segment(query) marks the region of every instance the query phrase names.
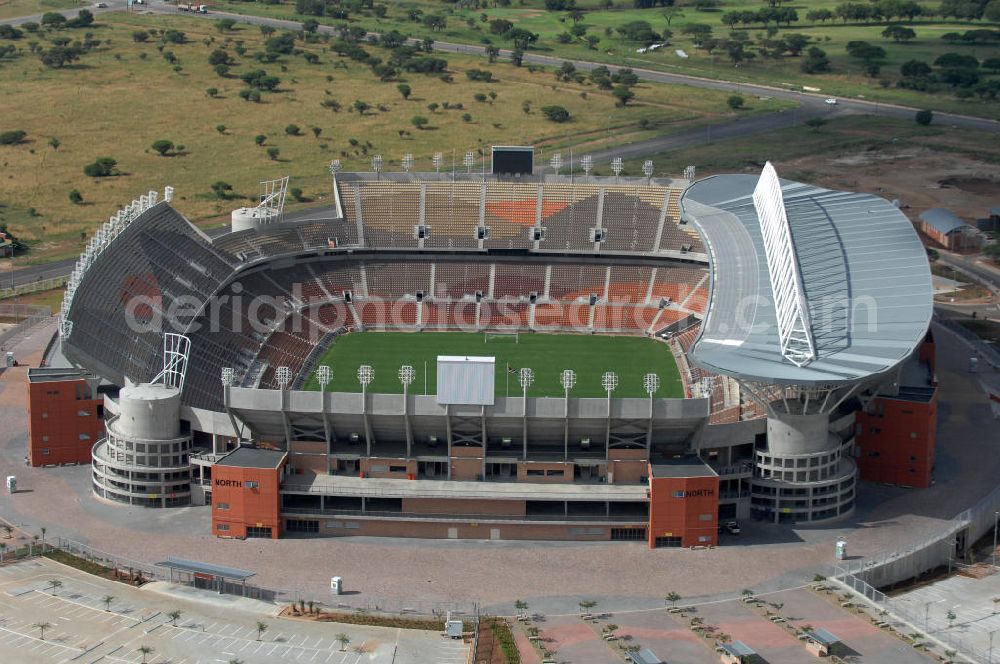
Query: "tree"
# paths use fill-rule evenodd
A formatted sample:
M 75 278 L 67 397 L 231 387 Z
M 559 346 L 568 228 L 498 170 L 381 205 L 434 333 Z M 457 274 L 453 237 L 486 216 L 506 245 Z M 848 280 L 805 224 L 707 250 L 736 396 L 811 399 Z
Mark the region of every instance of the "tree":
M 262 621 L 257 621 L 256 626 L 257 631 L 258 635 L 257 640 L 260 641 L 264 632 L 266 632 L 268 628 L 268 624 Z
M 117 161 L 109 157 L 99 157 L 92 163 L 85 166 L 83 170 L 86 175 L 92 177 L 107 177 L 116 174 Z
M 160 156 L 166 156 L 167 153 L 174 149 L 174 145 L 172 141 L 165 139 L 160 139 L 153 142 L 151 146 L 153 150 L 160 154 Z
M 419 130 L 424 128 L 430 123 L 427 117 L 417 115 L 411 118 L 411 124 Z
M 598 602 L 594 600 L 583 600 L 578 603 L 582 613 L 586 614 L 590 612 L 590 610 L 597 606 Z
M 210 87 L 206 89 L 206 95 L 212 98 L 213 98 L 217 97 L 218 93 L 218 89 L 214 87 Z
M 412 92 L 411 87 L 407 84 L 401 83 L 396 86 L 399 93 L 400 93 L 404 100 L 408 100 Z
M 366 111 L 371 108 L 370 104 L 364 101 L 360 100 L 354 100 L 353 107 L 360 115 L 364 115 Z
M 335 639 L 340 645 L 340 650 L 343 652 L 350 643 L 351 641 L 349 636 L 345 633 L 339 633 L 335 635 Z
M 146 664 L 148 656 L 154 652 L 155 652 L 153 648 L 149 646 L 145 645 L 141 645 L 138 649 L 142 656 L 142 664 Z
M 727 100 L 727 104 L 731 110 L 738 110 L 744 107 L 744 98 L 739 95 L 730 95 Z
M 300 202 L 304 201 L 302 188 L 294 187 L 289 189 L 289 193 L 295 201 Z M 310 601 L 309 606 L 310 613 L 313 613 L 313 608 L 314 602 Z
M 218 199 L 226 199 L 230 196 L 233 189 L 232 185 L 223 181 L 216 181 L 211 185 L 211 189 Z
M 955 621 L 957 616 L 953 610 L 949 609 L 946 614 L 946 617 L 949 623 L 949 628 L 953 627 Z
M 612 90 L 612 94 L 615 98 L 617 107 L 623 107 L 627 106 L 628 102 L 635 98 L 635 94 L 631 89 L 631 88 L 625 85 L 618 85 Z
M 53 149 L 57 151 L 61 145 L 61 141 L 55 137 L 51 137 L 48 142 L 48 143 Z
M 829 69 L 829 60 L 825 52 L 820 48 L 813 46 L 808 49 L 807 56 L 801 64 L 800 68 L 804 73 L 811 74 L 828 71 Z
M 677 605 L 675 604 L 682 599 L 681 595 L 674 591 L 670 591 L 664 599 L 671 604 L 672 607 Z
M 41 25 L 48 28 L 58 29 L 64 26 L 67 21 L 66 17 L 59 13 L 55 12 L 45 12 L 40 21 Z
M 320 136 L 322 132 L 322 128 L 316 126 L 312 126 L 311 130 L 314 136 L 317 140 Z
M 83 198 L 81 193 L 76 189 L 72 189 L 69 193 L 69 200 L 74 204 L 78 205 L 83 203 Z
M 916 34 L 915 31 L 908 27 L 897 25 L 889 25 L 881 33 L 883 37 L 890 38 L 895 42 L 899 43 L 903 42 L 904 43 L 912 40 L 916 38 Z
M 285 133 L 290 136 L 297 136 L 301 134 L 301 130 L 299 126 L 295 124 L 288 124 L 285 129 Z
M 0 145 L 13 145 L 21 143 L 28 134 L 22 130 L 11 130 L 0 133 Z
M 215 128 L 218 133 L 221 134 L 225 134 L 227 128 L 226 125 L 222 124 L 218 124 Z
M 463 121 L 466 122 L 471 122 L 473 118 L 473 116 L 469 113 L 464 113 L 462 116 Z
M 940 259 L 940 253 L 935 249 L 931 248 L 927 248 L 926 251 L 929 263 L 934 263 Z
M 569 121 L 571 118 L 570 112 L 564 107 L 556 105 L 551 105 L 540 108 L 542 112 L 550 122 L 563 123 Z
M 143 43 L 147 41 L 149 37 L 149 32 L 142 30 L 138 31 L 134 31 L 131 35 L 134 42 L 139 43 Z
M 931 124 L 933 120 L 933 111 L 925 109 L 925 110 L 916 111 L 915 118 L 916 123 L 922 126 L 926 126 Z
M 924 78 L 930 76 L 932 69 L 927 63 L 916 60 L 909 60 L 900 67 L 900 72 L 903 77 L 910 78 Z
M 183 612 L 175 609 L 167 614 L 168 618 L 171 620 L 171 624 L 176 627 L 177 622 L 180 618 Z
M 1000 72 L 1000 57 L 991 57 L 983 60 L 982 64 L 982 68 L 991 70 L 995 73 Z
M 267 139 L 266 135 L 260 134 L 255 136 L 255 144 L 258 146 L 263 146 Z
M 520 599 L 516 599 L 514 605 L 519 615 L 524 615 L 527 610 L 529 606 L 528 603 Z
M 110 612 L 110 607 L 114 600 L 116 599 L 115 596 L 107 595 L 102 598 L 102 602 L 105 603 L 106 611 Z
M 40 639 L 44 641 L 45 630 L 49 629 L 54 626 L 51 623 L 42 621 L 34 624 L 31 626 L 40 630 Z
M 817 118 L 811 118 L 806 121 L 805 125 L 809 127 L 815 131 L 827 124 L 827 120 L 823 118 L 815 117 Z

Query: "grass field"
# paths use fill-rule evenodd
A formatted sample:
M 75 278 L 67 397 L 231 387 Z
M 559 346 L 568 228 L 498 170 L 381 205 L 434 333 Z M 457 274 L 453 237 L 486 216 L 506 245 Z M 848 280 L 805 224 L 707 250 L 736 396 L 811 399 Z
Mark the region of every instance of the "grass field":
M 318 363 L 332 367 L 332 380 L 327 391 L 360 391 L 357 374 L 359 365 L 368 364 L 374 368 L 374 380 L 369 389 L 377 393 L 402 393 L 397 371 L 401 365 L 410 364 L 417 373 L 411 391 L 415 394 L 426 393 L 436 394 L 436 356 L 441 355 L 495 356 L 496 360 L 496 394 L 501 397 L 507 392 L 507 376 L 512 397 L 522 394 L 517 375 L 506 374 L 506 366 L 533 368 L 535 379 L 528 392 L 529 396 L 564 396 L 559 377 L 563 369 L 574 369 L 578 381 L 572 392 L 573 397 L 606 397 L 601 384 L 603 372 L 612 371 L 618 374 L 619 386 L 613 395 L 617 397 L 634 397 L 647 396 L 641 384 L 643 375 L 652 371 L 660 377 L 661 387 L 655 396 L 663 398 L 683 397 L 683 389 L 676 363 L 667 345 L 646 338 L 580 335 L 521 333 L 516 343 L 510 338 L 492 338 L 486 343 L 484 333 L 442 332 L 404 333 L 365 332 L 341 336 Z M 319 389 L 314 375 L 306 383 L 305 389 Z
M 882 101 L 1000 119 L 1000 106 L 995 100 L 959 99 L 948 90 L 932 94 L 894 88 L 901 64 L 913 58 L 930 62 L 949 50 L 982 58 L 997 57 L 998 44 L 950 45 L 939 38 L 942 34 L 977 29 L 998 29 L 997 23 L 931 17 L 891 21 L 914 29 L 918 37 L 909 43 L 897 43 L 880 36 L 889 21 L 845 24 L 838 19 L 822 22 L 806 21 L 806 12 L 818 9 L 834 10 L 841 0 L 803 0 L 781 4 L 796 10 L 800 20 L 780 29 L 775 38 L 791 33 L 805 34 L 830 57 L 832 71 L 816 76 L 800 72 L 801 57 L 766 58 L 758 56 L 735 67 L 723 51 L 707 52 L 694 46 L 693 38 L 682 33 L 686 25 L 699 24 L 711 25 L 715 38 L 727 38 L 731 31 L 721 20 L 726 11 L 758 10 L 764 5 L 758 0 L 723 0 L 714 7 L 695 8 L 692 3 L 675 3 L 668 24 L 665 8 L 634 9 L 631 0 L 615 0 L 612 10 L 603 9 L 603 3 L 581 0 L 575 4 L 586 12 L 580 22 L 587 34 L 601 39 L 593 50 L 580 38 L 561 44 L 557 38 L 574 26 L 566 11 L 545 11 L 543 0 L 526 0 L 503 7 L 478 8 L 443 4 L 435 0 L 409 0 L 391 3 L 385 18 L 364 11 L 351 13 L 350 22 L 380 33 L 394 29 L 410 35 L 448 41 L 478 44 L 490 41 L 506 49 L 510 44 L 489 33 L 488 20 L 503 19 L 540 36 L 532 51 L 558 57 L 575 58 L 729 80 L 821 88 L 824 93 L 839 96 L 861 96 Z M 614 29 L 635 20 L 647 21 L 655 32 L 671 31 L 670 47 L 638 55 L 637 44 L 623 41 Z M 292 0 L 279 4 L 223 0 L 216 5 L 227 11 L 302 20 Z M 879 77 L 867 77 L 863 63 L 847 54 L 846 43 L 860 40 L 881 46 L 887 51 Z M 412 9 L 446 16 L 447 26 L 441 31 L 407 19 Z M 758 41 L 766 29 L 759 25 L 738 28 L 734 33 Z M 679 47 L 690 57 L 683 59 L 674 52 Z M 889 80 L 889 87 L 882 87 L 881 79 Z M 339 21 L 320 19 L 334 25 Z M 923 3 L 936 8 L 937 3 Z
M 259 29 L 244 25 L 220 34 L 214 22 L 181 17 L 104 14 L 87 30 L 101 45 L 64 70 L 46 68 L 26 48 L 18 58 L 0 61 L 0 76 L 4 81 L 0 131 L 24 130 L 28 136 L 22 144 L 0 146 L 0 219 L 34 249 L 18 263 L 65 258 L 81 251 L 81 232 L 89 233 L 121 205 L 150 189 L 175 186 L 177 206 L 194 221 L 223 214 L 255 197 L 259 181 L 287 174 L 308 201 L 329 195 L 328 162 L 340 158 L 346 169 L 369 170 L 372 155 L 382 154 L 386 170 L 398 170 L 403 153 L 413 153 L 418 168 L 430 169 L 430 156 L 437 150 L 460 161 L 466 151 L 514 141 L 537 145 L 546 160 L 550 151 L 577 144 L 635 140 L 735 116 L 726 104 L 726 93 L 677 86 L 641 85 L 634 105 L 617 109 L 610 94 L 591 85 L 557 83 L 553 75 L 467 56 L 445 55 L 455 82 L 413 73 L 382 83 L 367 66 L 331 53 L 324 42 L 295 44 L 303 54 L 282 56 L 278 62 L 261 65 L 250 56 L 264 47 Z M 282 79 L 277 92 L 263 94 L 261 104 L 241 100 L 242 72 L 260 68 Z M 143 44 L 132 41 L 133 30 L 181 29 L 187 37 L 184 44 L 160 44 L 156 34 Z M 121 176 L 85 177 L 82 168 L 101 155 L 117 159 Z M 224 46 L 235 61 L 228 77 L 219 77 L 207 60 L 211 52 Z M 549 104 L 563 105 L 573 114 L 570 123 L 549 122 L 538 109 Z M 30 35 L 45 48 L 54 37 L 81 38 L 83 30 L 61 30 Z M 234 186 L 234 200 L 220 200 L 211 192 L 210 184 L 222 180 Z M 744 114 L 789 107 L 787 102 L 753 100 Z M 488 67 L 497 79 L 491 83 L 468 81 L 464 71 Z M 150 145 L 162 138 L 184 147 L 171 156 L 159 156 Z M 429 127 L 418 131 L 410 120 L 417 115 L 428 118 Z M 405 80 L 413 94 L 405 101 L 396 86 Z M 338 113 L 320 105 L 330 98 L 342 104 Z M 362 115 L 351 107 L 359 99 L 372 107 Z M 83 204 L 72 204 L 68 195 L 74 188 L 82 194 Z M 290 123 L 300 127 L 299 136 L 285 133 Z M 276 161 L 266 154 L 271 146 L 280 150 Z M 267 136 L 263 147 L 254 144 L 257 134 Z M 385 51 L 366 45 L 372 53 L 385 58 Z M 305 53 L 318 56 L 316 64 L 307 63 Z M 214 98 L 205 93 L 209 87 L 219 90 Z
M 79 0 L 0 0 L 0 19 L 39 14 L 49 11 L 71 9 L 77 7 L 83 8 L 90 4 Z

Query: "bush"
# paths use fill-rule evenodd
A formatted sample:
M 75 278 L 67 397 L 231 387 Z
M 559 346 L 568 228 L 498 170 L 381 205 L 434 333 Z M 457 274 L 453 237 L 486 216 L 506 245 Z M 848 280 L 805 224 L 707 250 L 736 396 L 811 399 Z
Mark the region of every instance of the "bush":
M 59 13 L 55 12 L 46 12 L 41 19 L 41 25 L 46 27 L 57 28 L 63 27 L 67 21 L 66 17 Z
M 90 177 L 108 177 L 116 174 L 117 161 L 109 157 L 99 157 L 94 162 L 86 165 L 83 170 L 85 174 Z
M 471 114 L 467 113 L 466 113 L 462 115 L 462 117 L 463 121 L 467 122 L 471 122 L 473 118 Z
M 134 42 L 138 43 L 142 43 L 146 42 L 149 38 L 149 32 L 142 30 L 132 32 L 132 38 Z
M 727 104 L 731 109 L 736 110 L 743 108 L 744 104 L 744 98 L 739 95 L 730 95 L 727 100 Z
M 210 87 L 206 89 L 206 93 L 209 97 L 213 98 L 217 97 L 218 93 L 219 92 L 217 88 L 213 87 Z
M 422 129 L 428 125 L 429 121 L 426 117 L 422 116 L 414 116 L 411 120 L 411 124 L 418 129 Z
M 276 161 L 280 154 L 280 150 L 276 147 L 269 147 L 267 150 L 267 154 L 270 160 Z
M 261 135 L 256 135 L 254 140 L 255 140 L 256 145 L 261 146 L 263 146 L 267 139 L 266 135 L 260 134 Z
M 289 193 L 295 201 L 299 202 L 303 201 L 303 192 L 301 188 L 294 187 L 289 189 Z
M 230 184 L 223 181 L 217 181 L 210 186 L 217 198 L 226 199 L 230 197 L 233 188 Z
M 631 88 L 625 85 L 616 85 L 611 94 L 616 98 L 616 105 L 620 107 L 624 107 L 635 97 L 635 93 L 631 89 Z
M 68 196 L 70 201 L 74 204 L 82 204 L 83 200 L 82 194 L 76 189 L 70 191 Z
M 225 124 L 219 124 L 215 126 L 216 130 L 219 134 L 225 134 L 227 128 Z
M 927 109 L 918 111 L 915 115 L 915 119 L 916 123 L 922 126 L 926 126 L 931 124 L 933 120 L 933 112 Z
M 412 92 L 411 87 L 407 84 L 401 83 L 397 85 L 397 89 L 401 95 L 404 99 L 404 100 L 409 98 Z
M 0 133 L 0 145 L 12 145 L 21 143 L 27 135 L 25 131 L 21 130 L 12 130 Z
M 288 124 L 285 129 L 285 133 L 290 136 L 297 136 L 301 134 L 301 130 L 299 126 L 295 124 Z
M 160 139 L 153 142 L 151 146 L 153 150 L 160 154 L 160 156 L 166 156 L 167 153 L 174 149 L 174 145 L 172 141 L 165 139 Z
M 569 121 L 571 118 L 570 112 L 564 107 L 556 105 L 541 107 L 541 110 L 548 120 L 557 123 L 563 123 Z

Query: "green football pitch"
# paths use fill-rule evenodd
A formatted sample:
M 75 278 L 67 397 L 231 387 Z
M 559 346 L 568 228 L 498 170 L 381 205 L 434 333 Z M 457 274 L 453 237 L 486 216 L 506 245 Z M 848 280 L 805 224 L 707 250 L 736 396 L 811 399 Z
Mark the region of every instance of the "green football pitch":
M 564 369 L 574 369 L 578 380 L 571 394 L 575 397 L 605 397 L 601 382 L 602 374 L 610 370 L 618 375 L 619 385 L 613 395 L 617 397 L 645 397 L 642 375 L 652 372 L 659 376 L 662 385 L 655 396 L 663 398 L 683 398 L 683 387 L 674 357 L 666 344 L 646 338 L 556 334 L 520 333 L 516 342 L 512 336 L 490 336 L 488 340 L 484 333 L 442 332 L 401 333 L 397 332 L 364 332 L 342 335 L 317 364 L 331 366 L 332 379 L 326 390 L 355 392 L 360 390 L 357 374 L 360 365 L 367 364 L 374 368 L 374 379 L 368 390 L 378 393 L 401 393 L 402 389 L 398 376 L 400 366 L 406 364 L 414 367 L 416 376 L 410 389 L 413 394 L 436 394 L 436 359 L 438 355 L 491 356 L 496 357 L 496 395 L 521 395 L 517 374 L 508 373 L 508 367 L 514 370 L 529 366 L 534 372 L 534 383 L 529 389 L 529 396 L 564 396 L 559 377 Z M 314 374 L 306 381 L 305 389 L 315 390 L 319 387 Z

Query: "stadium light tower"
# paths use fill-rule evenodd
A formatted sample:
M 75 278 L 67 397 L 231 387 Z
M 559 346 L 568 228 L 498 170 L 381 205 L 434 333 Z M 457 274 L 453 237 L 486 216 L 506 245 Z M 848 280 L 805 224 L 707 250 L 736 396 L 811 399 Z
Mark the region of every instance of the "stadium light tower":
M 377 174 L 381 173 L 383 166 L 383 159 L 381 155 L 375 155 L 372 157 L 371 164 L 372 170 Z
M 364 424 L 366 443 L 366 454 L 371 457 L 372 434 L 367 409 L 367 388 L 373 382 L 374 376 L 374 369 L 369 365 L 359 365 L 357 376 L 362 389 L 362 415 Z
M 275 377 L 280 390 L 286 390 L 291 381 L 291 369 L 287 366 L 280 366 L 276 368 Z
M 649 417 L 647 429 L 646 443 L 647 459 L 651 449 L 653 434 L 654 412 L 654 395 L 659 389 L 661 384 L 660 377 L 655 373 L 648 373 L 643 376 L 643 386 L 649 397 Z
M 320 385 L 321 391 L 325 391 L 327 385 L 331 382 L 332 376 L 331 368 L 327 365 L 320 365 L 316 371 L 316 376 L 318 384 Z
M 560 375 L 560 382 L 564 390 L 565 397 L 564 402 L 564 460 L 568 460 L 569 440 L 569 396 L 570 390 L 576 385 L 576 373 L 571 369 L 564 369 Z
M 409 459 L 412 454 L 412 446 L 413 438 L 411 425 L 408 410 L 408 388 L 414 382 L 415 376 L 415 370 L 413 366 L 409 365 L 402 365 L 399 370 L 398 376 L 403 388 L 403 410 L 406 439 L 406 455 Z
M 616 181 L 623 169 L 622 157 L 615 157 L 612 161 L 612 171 L 615 173 Z
M 558 175 L 562 165 L 562 158 L 561 153 L 556 153 L 552 155 L 550 160 L 550 164 L 553 169 L 555 175 Z
M 643 164 L 642 169 L 643 174 L 647 177 L 647 180 L 650 180 L 653 174 L 654 170 L 654 165 L 652 160 L 645 160 Z
M 464 155 L 463 163 L 467 169 L 467 173 L 471 173 L 471 169 L 475 164 L 475 155 L 473 151 L 469 151 Z
M 443 164 L 443 154 L 440 152 L 435 152 L 432 161 L 435 171 L 439 173 L 441 168 Z
M 528 443 L 527 428 L 527 391 L 534 380 L 534 373 L 532 368 L 524 367 L 519 370 L 519 382 L 522 389 L 522 432 L 523 454 L 523 459 L 527 460 L 527 447 Z
M 403 155 L 402 162 L 402 167 L 405 172 L 409 173 L 413 166 L 413 156 L 410 152 Z
M 332 176 L 336 176 L 342 169 L 342 164 L 339 159 L 335 159 L 330 162 L 328 169 Z
M 601 383 L 603 388 L 607 394 L 607 406 L 606 429 L 605 443 L 606 459 L 609 455 L 611 423 L 611 413 L 612 415 L 611 402 L 612 394 L 617 387 L 619 382 L 618 375 L 614 372 L 609 371 L 602 375 Z
M 693 165 L 689 165 L 684 169 L 683 173 L 683 177 L 686 179 L 691 180 L 695 179 L 696 175 L 696 167 Z
M 593 160 L 592 156 L 588 154 L 584 156 L 581 160 L 581 164 L 582 168 L 588 177 L 593 167 Z
M 234 380 L 235 374 L 233 367 L 224 367 L 221 371 L 221 380 L 224 387 L 228 387 L 232 385 Z

